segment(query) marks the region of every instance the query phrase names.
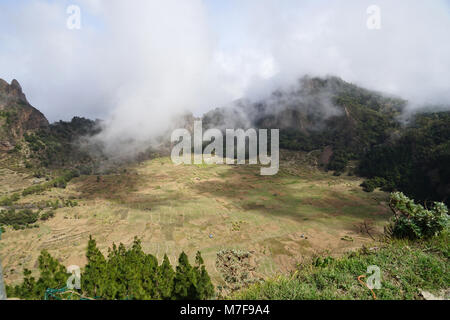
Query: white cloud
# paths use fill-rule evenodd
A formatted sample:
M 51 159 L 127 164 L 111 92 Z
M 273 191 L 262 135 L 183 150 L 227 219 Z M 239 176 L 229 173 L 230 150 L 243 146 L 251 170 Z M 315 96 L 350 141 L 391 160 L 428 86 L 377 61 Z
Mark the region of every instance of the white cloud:
M 360 85 L 401 95 L 415 102 L 450 100 L 450 43 L 447 38 L 450 27 L 450 12 L 448 2 L 441 0 L 430 2 L 418 0 L 377 0 L 375 4 L 381 8 L 381 30 L 368 30 L 366 9 L 373 2 L 363 0 L 341 1 L 321 1 L 229 0 L 226 5 L 216 4 L 228 10 L 211 12 L 202 0 L 179 1 L 136 0 L 132 2 L 119 0 L 78 0 L 82 10 L 83 29 L 71 31 L 66 28 L 68 1 L 31 0 L 14 5 L 0 4 L 0 77 L 10 80 L 15 77 L 20 81 L 31 103 L 43 111 L 51 120 L 68 119 L 75 115 L 106 118 L 108 126 L 102 138 L 113 146 L 119 140 L 133 138 L 143 141 L 166 127 L 171 115 L 186 109 L 199 113 L 228 102 L 241 96 L 259 97 L 280 86 L 290 85 L 298 77 L 305 74 L 320 75 L 333 74 Z

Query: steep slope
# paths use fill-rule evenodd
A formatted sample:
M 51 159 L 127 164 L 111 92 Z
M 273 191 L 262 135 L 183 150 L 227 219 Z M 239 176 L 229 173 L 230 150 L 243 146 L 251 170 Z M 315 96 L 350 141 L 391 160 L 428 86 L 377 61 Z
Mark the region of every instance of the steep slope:
M 0 79 L 0 152 L 4 155 L 4 159 L 16 159 L 12 162 L 24 165 L 30 168 L 40 169 L 42 167 L 73 167 L 82 163 L 92 163 L 92 157 L 82 148 L 82 139 L 99 132 L 99 121 L 93 121 L 85 118 L 75 117 L 69 122 L 61 121 L 50 124 L 44 115 L 30 104 L 27 100 L 18 81 L 14 80 L 9 84 L 5 81 Z
M 230 128 L 280 128 L 280 146 L 286 149 L 308 151 L 325 149 L 328 156 L 322 157 L 329 169 L 342 171 L 348 160 L 358 158 L 374 146 L 387 140 L 393 132 L 399 128 L 399 123 L 394 119 L 406 105 L 406 101 L 361 88 L 335 77 L 330 77 L 325 79 L 305 77 L 300 79 L 296 86 L 288 90 L 278 90 L 266 99 L 255 103 L 247 101 L 240 101 L 229 107 L 214 110 L 206 114 L 203 120 L 207 127 Z
M 229 128 L 280 128 L 280 147 L 284 149 L 321 152 L 319 163 L 329 170 L 333 170 L 337 176 L 347 170 L 350 159 L 361 162 L 348 171 L 370 179 L 363 184 L 364 189 L 369 192 L 380 186 L 387 191 L 399 190 L 420 201 L 443 201 L 448 203 L 450 196 L 450 175 L 448 165 L 450 157 L 449 149 L 450 137 L 450 121 L 449 112 L 428 110 L 444 110 L 449 109 L 444 107 L 438 108 L 425 107 L 416 114 L 410 114 L 407 122 L 401 123 L 399 116 L 407 102 L 399 98 L 391 97 L 350 84 L 336 77 L 330 77 L 325 79 L 304 77 L 298 82 L 297 86 L 288 90 L 276 91 L 266 99 L 255 103 L 240 101 L 229 107 L 214 110 L 204 115 L 204 122 L 208 127 Z
M 371 178 L 363 184 L 366 190 L 370 191 L 377 187 L 382 187 L 386 192 L 398 189 L 417 200 L 426 201 L 443 201 L 450 205 L 450 112 L 439 112 L 418 114 L 413 117 L 409 125 L 404 129 L 399 137 L 374 148 L 363 157 L 359 167 L 359 173 L 363 176 Z
M 24 135 L 26 133 L 32 132 L 49 126 L 49 122 L 42 113 L 28 103 L 25 95 L 22 91 L 21 87 L 17 80 L 13 80 L 10 84 L 0 78 L 0 151 L 9 151 L 13 149 L 16 144 Z

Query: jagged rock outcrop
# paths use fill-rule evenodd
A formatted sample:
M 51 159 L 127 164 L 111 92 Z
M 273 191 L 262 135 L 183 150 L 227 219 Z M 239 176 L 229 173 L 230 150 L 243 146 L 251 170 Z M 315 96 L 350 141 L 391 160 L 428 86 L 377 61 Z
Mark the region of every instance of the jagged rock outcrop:
M 48 127 L 49 123 L 45 116 L 38 110 L 29 104 L 18 81 L 14 80 L 9 84 L 0 78 L 0 151 L 8 151 L 14 148 L 17 142 L 21 139 L 25 133 Z

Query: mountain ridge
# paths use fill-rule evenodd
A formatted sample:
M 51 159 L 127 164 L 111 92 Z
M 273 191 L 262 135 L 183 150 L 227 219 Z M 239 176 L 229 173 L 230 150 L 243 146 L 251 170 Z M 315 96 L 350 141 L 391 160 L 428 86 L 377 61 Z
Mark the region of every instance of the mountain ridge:
M 49 122 L 42 112 L 32 106 L 28 101 L 19 82 L 15 79 L 9 84 L 4 80 L 0 79 L 0 147 L 0 151 L 9 151 L 13 149 L 18 141 L 23 138 L 26 133 L 33 132 L 49 126 Z
M 378 187 L 391 191 L 400 189 L 420 201 L 432 199 L 448 201 L 450 191 L 448 182 L 436 178 L 437 173 L 444 178 L 449 175 L 444 165 L 450 155 L 446 152 L 450 135 L 446 127 L 449 119 L 445 111 L 435 112 L 424 118 L 419 116 L 424 112 L 411 115 L 408 124 L 403 118 L 407 101 L 354 85 L 336 77 L 319 78 L 303 77 L 292 88 L 274 91 L 269 97 L 256 102 L 241 100 L 228 107 L 217 108 L 206 113 L 202 118 L 204 127 L 222 129 L 233 128 L 280 129 L 280 148 L 294 151 L 313 152 L 318 155 L 317 162 L 323 169 L 333 171 L 335 175 L 347 174 L 356 175 L 370 179 L 363 187 L 369 192 Z M 93 138 L 104 129 L 100 122 L 77 117 L 70 122 L 59 121 L 49 125 L 44 115 L 29 104 L 18 82 L 14 80 L 11 84 L 0 82 L 2 108 L 0 114 L 3 118 L 0 139 L 5 151 L 19 151 L 17 157 L 38 167 L 74 167 L 87 174 L 98 172 L 99 168 L 115 167 L 121 161 L 106 153 L 102 143 Z M 171 148 L 169 138 L 164 134 L 160 139 L 161 145 L 155 148 L 149 143 L 146 150 L 142 150 L 132 159 L 127 158 L 125 162 L 141 161 Z M 193 114 L 175 119 L 172 125 L 192 129 Z M 416 156 L 418 144 L 421 148 L 420 157 Z

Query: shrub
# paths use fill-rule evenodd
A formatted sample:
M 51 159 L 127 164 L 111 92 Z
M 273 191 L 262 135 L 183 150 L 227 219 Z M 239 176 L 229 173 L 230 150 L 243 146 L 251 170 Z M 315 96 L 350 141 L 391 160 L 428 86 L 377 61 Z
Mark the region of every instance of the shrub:
M 390 207 L 394 214 L 394 216 L 391 223 L 386 230 L 388 234 L 394 237 L 401 238 L 418 239 L 434 237 L 447 228 L 448 222 L 448 209 L 444 203 L 435 202 L 433 208 L 429 209 L 425 209 L 422 205 L 416 203 L 400 192 L 395 192 L 391 194 L 390 201 Z
M 73 200 L 69 200 L 71 199 L 64 201 L 64 206 L 69 207 L 74 207 L 78 206 L 78 202 Z
M 38 178 L 42 178 L 46 176 L 46 172 L 43 170 L 38 170 L 34 172 L 33 175 L 34 177 L 40 179 Z
M 257 264 L 253 257 L 251 252 L 231 249 L 225 249 L 227 250 L 222 250 L 217 253 L 216 264 L 216 268 L 220 273 L 224 281 L 224 285 L 219 287 L 218 288 L 222 296 L 237 291 L 261 280 L 256 271 Z
M 44 221 L 49 220 L 49 219 L 54 217 L 55 213 L 53 210 L 49 210 L 51 211 L 46 212 L 41 215 L 40 220 Z
M 350 156 L 346 152 L 342 151 L 337 151 L 332 157 L 327 169 L 331 171 L 335 171 L 335 175 L 338 176 L 344 172 L 348 164 Z
M 16 193 L 15 193 L 10 197 L 6 196 L 1 198 L 0 201 L 0 206 L 11 206 L 12 204 L 20 199 L 20 194 Z
M 9 210 L 2 210 L 0 213 L 0 224 L 13 226 L 16 230 L 27 226 L 36 222 L 39 214 L 35 213 L 28 209 L 17 211 L 14 208 Z
M 80 174 L 78 170 L 70 170 L 72 171 L 67 171 L 61 176 L 48 182 L 37 185 L 32 186 L 27 188 L 23 190 L 22 195 L 25 196 L 32 194 L 40 193 L 45 191 L 53 187 L 61 188 L 65 188 L 66 187 L 68 182 L 72 180 L 72 179 L 80 176 Z
M 374 177 L 376 178 L 369 179 L 364 181 L 361 185 L 361 186 L 365 192 L 372 192 L 377 188 L 381 188 L 386 191 L 387 191 L 386 188 L 389 189 L 387 180 L 386 179 L 378 177 Z
M 334 258 L 328 256 L 326 257 L 318 257 L 313 260 L 312 264 L 316 267 L 325 267 L 334 262 Z

